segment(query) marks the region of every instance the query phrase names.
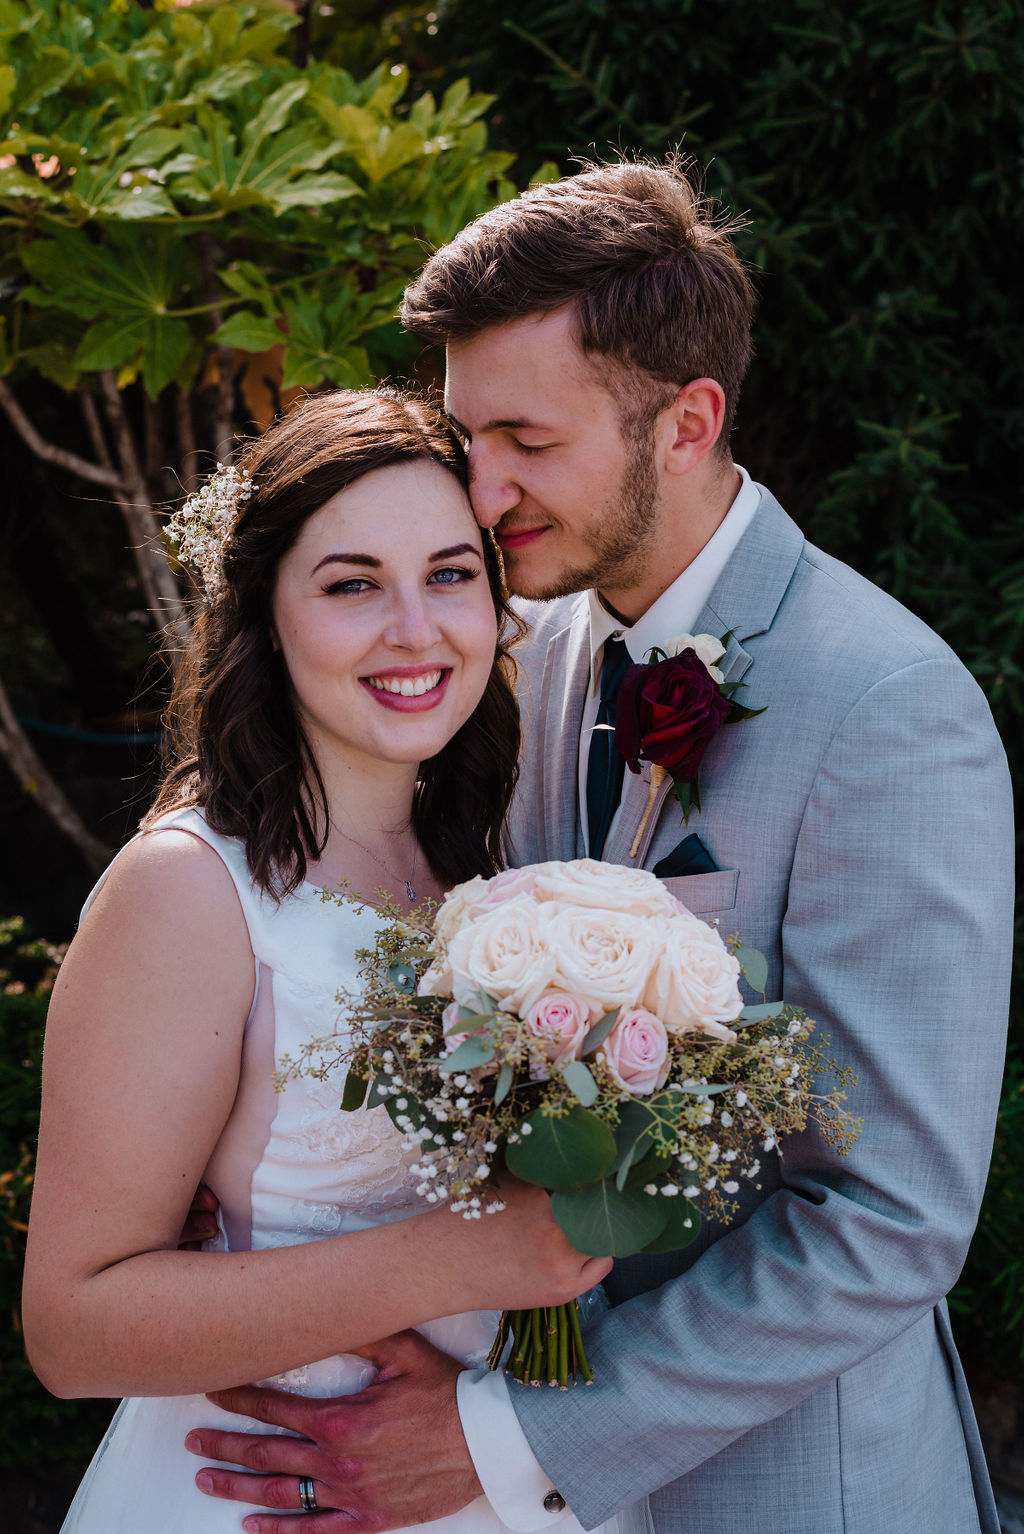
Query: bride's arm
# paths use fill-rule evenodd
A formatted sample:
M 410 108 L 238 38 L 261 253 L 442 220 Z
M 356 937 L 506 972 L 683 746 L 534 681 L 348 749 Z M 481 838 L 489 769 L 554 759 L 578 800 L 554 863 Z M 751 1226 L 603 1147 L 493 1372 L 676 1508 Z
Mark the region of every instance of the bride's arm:
M 519 1189 L 505 1214 L 471 1223 L 439 1210 L 358 1233 L 268 1251 L 209 1254 L 176 1250 L 189 1203 L 232 1105 L 238 1080 L 242 1035 L 252 996 L 254 964 L 245 923 L 232 883 L 217 854 L 189 834 L 168 832 L 139 840 L 122 856 L 95 902 L 61 968 L 47 1021 L 40 1141 L 26 1264 L 24 1328 L 32 1364 L 50 1391 L 62 1396 L 190 1393 L 261 1378 L 373 1340 L 436 1316 L 474 1308 L 552 1303 L 596 1282 L 609 1264 L 576 1256 L 552 1223 L 544 1194 Z

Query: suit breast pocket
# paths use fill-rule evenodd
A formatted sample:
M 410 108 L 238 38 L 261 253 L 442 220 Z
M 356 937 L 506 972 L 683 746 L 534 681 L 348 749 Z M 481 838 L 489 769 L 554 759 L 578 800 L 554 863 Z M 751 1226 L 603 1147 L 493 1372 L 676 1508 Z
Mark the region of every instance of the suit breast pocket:
M 719 870 L 714 872 L 665 878 L 661 880 L 667 890 L 696 915 L 702 916 L 728 912 L 736 906 L 739 870 Z

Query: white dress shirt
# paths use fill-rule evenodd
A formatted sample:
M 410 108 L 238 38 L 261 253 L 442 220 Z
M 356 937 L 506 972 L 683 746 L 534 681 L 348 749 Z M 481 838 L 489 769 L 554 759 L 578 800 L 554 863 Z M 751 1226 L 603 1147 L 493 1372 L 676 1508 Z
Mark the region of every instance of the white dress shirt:
M 742 484 L 724 519 L 698 555 L 641 617 L 628 628 L 604 607 L 594 590 L 589 591 L 591 676 L 583 714 L 579 755 L 578 793 L 584 833 L 587 837 L 586 782 L 590 740 L 599 711 L 602 646 L 610 635 L 624 640 L 632 662 L 645 662 L 649 650 L 682 633 L 690 633 L 718 579 L 760 504 L 760 492 L 745 469 L 737 465 Z M 471 1457 L 485 1493 L 501 1520 L 518 1534 L 526 1534 L 557 1527 L 558 1534 L 573 1534 L 582 1528 L 569 1509 L 548 1512 L 543 1503 L 556 1488 L 534 1456 L 509 1398 L 509 1385 L 501 1371 L 467 1370 L 459 1376 L 457 1388 L 460 1418 Z

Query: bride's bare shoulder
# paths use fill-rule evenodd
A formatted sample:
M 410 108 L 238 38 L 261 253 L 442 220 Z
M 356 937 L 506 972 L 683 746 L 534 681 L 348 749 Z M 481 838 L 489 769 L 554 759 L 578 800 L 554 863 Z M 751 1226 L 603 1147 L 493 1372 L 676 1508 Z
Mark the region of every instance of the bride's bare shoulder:
M 80 929 L 82 935 L 119 928 L 124 934 L 160 933 L 166 941 L 177 935 L 202 942 L 202 946 L 227 940 L 249 947 L 245 920 L 232 876 L 218 852 L 199 836 L 176 826 L 147 830 L 122 849 L 95 896 Z

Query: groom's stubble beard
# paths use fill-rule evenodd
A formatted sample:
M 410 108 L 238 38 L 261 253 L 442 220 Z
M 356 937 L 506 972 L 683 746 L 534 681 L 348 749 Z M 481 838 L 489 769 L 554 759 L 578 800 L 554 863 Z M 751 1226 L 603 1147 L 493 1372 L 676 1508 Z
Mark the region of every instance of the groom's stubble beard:
M 589 541 L 593 556 L 586 562 L 567 567 L 550 580 L 538 585 L 519 584 L 516 579 L 514 564 L 506 558 L 506 577 L 512 593 L 533 600 L 552 600 L 594 588 L 628 589 L 640 583 L 646 571 L 649 536 L 658 519 L 659 501 L 657 479 L 655 471 L 653 431 L 649 429 L 632 435 L 620 483 L 606 500 L 603 519 L 596 519 Z

